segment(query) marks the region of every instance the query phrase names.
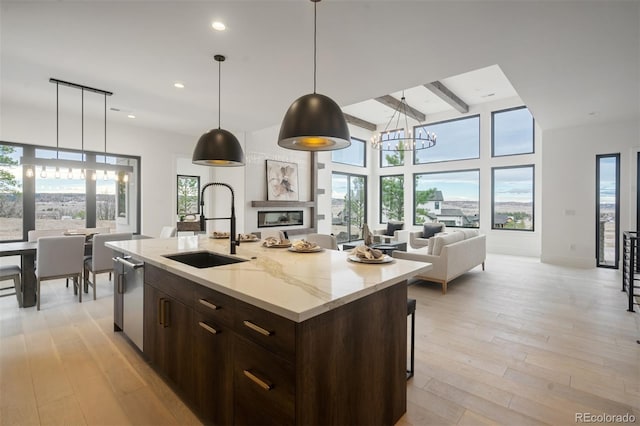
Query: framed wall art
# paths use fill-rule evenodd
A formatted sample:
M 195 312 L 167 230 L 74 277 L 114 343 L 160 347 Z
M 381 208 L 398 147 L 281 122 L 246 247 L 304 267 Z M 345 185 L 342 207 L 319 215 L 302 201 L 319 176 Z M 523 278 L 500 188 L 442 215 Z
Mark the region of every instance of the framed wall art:
M 297 164 L 272 160 L 266 160 L 267 197 L 267 201 L 276 200 L 299 201 L 298 180 L 298 169 Z

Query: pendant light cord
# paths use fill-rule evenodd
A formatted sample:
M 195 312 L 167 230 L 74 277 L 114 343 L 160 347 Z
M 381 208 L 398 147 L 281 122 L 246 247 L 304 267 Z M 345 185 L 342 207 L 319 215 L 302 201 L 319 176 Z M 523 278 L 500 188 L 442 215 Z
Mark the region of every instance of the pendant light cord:
M 59 83 L 56 83 L 56 149 L 56 159 L 60 158 L 59 157 Z
M 314 81 L 313 92 L 315 95 L 316 91 L 317 66 L 317 1 L 314 1 L 314 63 L 313 70 L 314 68 L 313 81 Z
M 81 91 L 81 152 L 82 157 L 80 161 L 84 162 L 84 88 L 82 88 Z
M 107 95 L 105 93 L 104 98 L 104 162 L 106 165 L 107 145 L 107 101 L 106 97 Z
M 218 77 L 219 77 L 218 81 L 219 85 L 219 93 L 218 106 L 219 130 L 221 127 L 221 61 L 218 61 L 219 67 L 219 73 Z

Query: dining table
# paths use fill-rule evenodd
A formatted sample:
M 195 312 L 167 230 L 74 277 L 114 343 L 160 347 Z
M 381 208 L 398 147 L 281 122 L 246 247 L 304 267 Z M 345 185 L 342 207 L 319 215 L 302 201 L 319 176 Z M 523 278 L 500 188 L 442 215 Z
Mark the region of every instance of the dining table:
M 0 243 L 0 257 L 13 256 L 20 256 L 21 276 L 19 287 L 14 290 L 18 301 L 19 307 L 30 307 L 36 305 L 36 287 L 35 262 L 37 247 L 37 242 L 29 242 L 22 241 L 18 242 Z
M 20 256 L 21 278 L 19 288 L 15 288 L 15 294 L 18 301 L 19 307 L 30 307 L 36 305 L 36 289 L 37 283 L 35 273 L 35 264 L 37 248 L 37 242 L 20 241 L 16 242 L 0 243 L 0 257 L 13 256 Z M 92 245 L 89 239 L 85 244 L 85 256 L 91 255 L 92 251 Z M 67 234 L 71 236 L 76 234 Z
M 21 275 L 20 286 L 14 290 L 18 301 L 19 307 L 28 307 L 35 306 L 36 302 L 36 289 L 37 283 L 35 273 L 35 264 L 37 248 L 37 241 L 31 242 L 27 241 L 0 243 L 0 257 L 13 256 L 20 256 Z M 94 233 L 87 233 L 69 232 L 64 235 L 84 235 L 88 237 L 85 243 L 85 256 L 90 256 L 92 253 L 92 237 Z M 150 237 L 143 235 L 134 235 L 132 239 L 146 239 Z M 89 288 L 85 285 L 84 290 L 86 294 Z

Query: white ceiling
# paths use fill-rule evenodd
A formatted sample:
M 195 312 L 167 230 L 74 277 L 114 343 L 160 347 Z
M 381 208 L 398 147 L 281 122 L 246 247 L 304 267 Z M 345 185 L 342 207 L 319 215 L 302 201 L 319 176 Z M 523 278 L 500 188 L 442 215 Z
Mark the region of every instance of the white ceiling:
M 421 85 L 439 80 L 470 106 L 519 94 L 544 129 L 639 116 L 640 103 L 639 68 L 640 45 L 638 1 L 476 1 L 326 0 L 318 3 L 318 92 L 330 96 L 350 114 L 383 125 L 392 111 L 371 99 L 388 94 L 399 99 L 404 88 L 408 103 L 428 115 L 451 108 Z M 109 113 L 110 120 L 197 136 L 217 124 L 218 71 L 212 55 L 225 54 L 228 60 L 222 64 L 222 127 L 237 132 L 252 131 L 279 124 L 291 101 L 313 89 L 313 4 L 309 0 L 157 1 L 1 1 L 0 6 L 0 93 L 2 105 L 21 104 L 55 110 L 55 86 L 47 81 L 52 77 L 115 92 L 107 104 L 122 111 Z M 225 21 L 228 31 L 214 32 L 209 25 L 215 19 Z M 184 90 L 172 87 L 175 81 L 185 82 Z M 138 116 L 134 121 L 126 118 L 127 112 Z

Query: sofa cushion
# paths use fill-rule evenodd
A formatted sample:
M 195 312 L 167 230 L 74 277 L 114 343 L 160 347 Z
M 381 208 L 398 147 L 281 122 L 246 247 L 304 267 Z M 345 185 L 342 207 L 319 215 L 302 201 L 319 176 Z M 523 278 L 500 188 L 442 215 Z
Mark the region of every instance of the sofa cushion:
M 387 224 L 387 229 L 385 235 L 388 236 L 394 236 L 395 231 L 404 229 L 403 228 L 404 224 L 403 222 L 393 221 L 389 220 Z
M 422 238 L 429 238 L 433 237 L 436 233 L 442 232 L 443 228 L 443 224 L 441 223 L 424 223 L 423 227 Z
M 435 236 L 433 236 L 428 239 L 427 254 L 432 255 L 435 242 Z
M 433 244 L 431 244 L 431 240 L 429 246 L 433 245 L 432 255 L 436 256 L 440 255 L 443 247 L 447 245 L 454 243 L 465 240 L 463 232 L 453 232 L 448 234 L 440 236 L 433 237 Z
M 460 229 L 459 231 L 463 233 L 465 238 L 466 239 L 478 236 L 479 234 L 479 230 L 477 229 Z

